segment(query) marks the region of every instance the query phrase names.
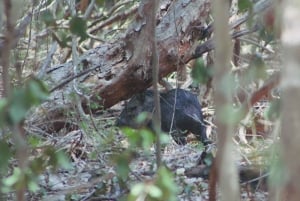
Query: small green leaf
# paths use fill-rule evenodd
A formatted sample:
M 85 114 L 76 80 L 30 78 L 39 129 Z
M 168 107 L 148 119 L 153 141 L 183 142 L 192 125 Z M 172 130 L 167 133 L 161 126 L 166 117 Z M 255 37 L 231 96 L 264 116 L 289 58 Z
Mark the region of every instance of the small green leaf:
M 0 111 L 2 111 L 4 109 L 7 104 L 7 99 L 3 98 L 1 98 L 0 101 Z
M 126 151 L 119 155 L 116 155 L 114 158 L 115 163 L 117 164 L 116 167 L 116 171 L 121 179 L 125 181 L 127 178 L 130 170 L 129 165 L 129 164 L 132 159 L 134 153 L 129 150 Z
M 70 29 L 71 33 L 72 33 L 80 37 L 82 39 L 80 39 L 81 41 L 85 40 L 88 36 L 86 32 L 87 28 L 86 22 L 83 18 L 75 16 L 76 17 L 73 17 L 70 21 Z
M 3 184 L 9 187 L 10 187 L 17 183 L 20 179 L 22 175 L 22 173 L 20 169 L 21 168 L 14 168 L 13 173 L 12 175 L 2 180 Z
M 171 200 L 176 200 L 177 190 L 178 192 L 177 186 L 174 181 L 174 177 L 173 174 L 165 167 L 163 166 L 158 169 L 158 174 L 156 183 L 155 183 L 158 188 L 160 188 L 163 193 L 163 194 L 160 199 L 161 200 L 168 200 L 173 201 Z
M 49 157 L 49 165 L 53 166 L 53 169 L 55 169 L 59 167 L 68 168 L 70 167 L 69 160 L 66 156 L 64 152 L 62 151 L 58 151 L 53 148 L 55 147 L 50 147 L 50 146 L 45 150 L 44 154 Z
M 46 11 L 42 12 L 41 17 L 41 19 L 47 26 L 55 24 L 55 19 L 51 11 L 49 10 L 44 10 Z
M 0 171 L 5 171 L 7 168 L 7 166 L 12 155 L 11 151 L 7 142 L 1 140 L 0 143 L 0 151 L 1 155 L 0 160 Z
M 141 129 L 139 133 L 140 136 L 141 134 L 142 140 L 142 148 L 145 150 L 149 149 L 153 144 L 155 140 L 155 135 L 150 130 L 146 129 Z
M 151 197 L 152 197 L 157 199 L 162 197 L 163 193 L 161 189 L 154 185 L 150 185 L 147 187 L 148 193 Z
M 27 140 L 28 144 L 32 147 L 36 147 L 40 145 L 41 143 L 41 139 L 39 137 L 32 135 L 28 135 Z
M 128 139 L 130 145 L 136 146 L 140 140 L 140 136 L 138 136 L 137 131 L 136 129 L 133 129 L 129 127 L 125 127 L 121 129 L 124 134 Z
M 167 134 L 163 132 L 161 133 L 160 134 L 160 141 L 162 145 L 164 144 L 168 144 L 171 140 L 171 139 L 170 135 Z
M 139 184 L 135 184 L 131 189 L 131 193 L 133 196 L 137 196 L 143 193 L 144 189 L 145 189 L 145 185 L 142 183 L 137 183 Z
M 32 192 L 36 192 L 37 191 L 40 189 L 39 186 L 35 180 L 29 180 L 27 185 L 29 190 Z
M 250 0 L 238 0 L 238 8 L 240 12 L 243 12 L 249 9 L 252 9 L 253 4 L 252 3 Z
M 14 100 L 13 104 L 9 107 L 8 112 L 9 118 L 11 123 L 16 124 L 22 121 L 24 118 L 26 114 L 29 107 L 26 106 L 24 102 L 22 102 L 22 99 L 19 99 L 22 98 L 24 98 L 25 97 L 21 97 Z M 16 97 L 18 97 L 17 95 Z
M 2 98 L 1 100 L 0 98 L 0 127 L 5 126 L 8 120 L 7 110 L 8 102 L 6 98 Z
M 26 96 L 27 97 L 28 97 L 29 104 L 34 105 L 40 104 L 43 101 L 47 99 L 49 94 L 48 93 L 47 89 L 43 83 L 40 80 L 36 79 L 32 79 L 27 83 Z
M 61 167 L 65 169 L 70 169 L 71 167 L 70 161 L 69 159 L 63 151 L 58 151 L 57 153 L 56 151 L 56 156 L 59 167 Z
M 208 82 L 212 75 L 211 68 L 207 68 L 204 63 L 204 60 L 202 58 L 198 58 L 200 59 L 197 59 L 191 72 L 191 75 L 193 79 L 196 83 L 200 83 L 204 84 Z
M 151 120 L 151 116 L 149 112 L 141 112 L 136 118 L 135 120 L 138 125 L 143 125 L 147 123 L 148 120 L 149 122 L 149 117 Z

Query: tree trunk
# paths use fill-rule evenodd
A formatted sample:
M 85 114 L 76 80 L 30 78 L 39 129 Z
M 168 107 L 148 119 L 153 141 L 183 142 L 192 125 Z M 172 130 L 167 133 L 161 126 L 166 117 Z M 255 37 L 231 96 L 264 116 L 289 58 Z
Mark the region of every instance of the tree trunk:
M 300 59 L 299 55 L 300 49 L 300 24 L 297 23 L 300 16 L 300 8 L 299 1 L 295 0 L 290 0 L 283 2 L 283 20 L 282 25 L 283 27 L 281 40 L 282 40 L 284 56 L 284 67 L 282 70 L 282 81 L 281 85 L 282 89 L 282 118 L 281 141 L 281 160 L 283 168 L 282 170 L 284 178 L 281 178 L 281 184 L 280 195 L 276 198 L 279 200 L 285 200 L 294 201 L 299 200 L 300 196 L 300 173 L 299 175 L 300 165 L 299 155 L 300 151 L 300 137 L 299 133 L 300 127 L 300 111 L 298 107 L 300 100 Z
M 233 125 L 222 117 L 224 117 L 225 108 L 233 104 L 233 90 L 231 86 L 229 78 L 230 68 L 230 61 L 232 57 L 232 45 L 229 33 L 229 28 L 228 24 L 229 20 L 229 1 L 219 1 L 215 0 L 213 4 L 213 12 L 215 21 L 214 28 L 215 32 L 216 56 L 214 68 L 214 81 L 215 87 L 214 100 L 216 107 L 216 122 L 218 137 L 218 150 L 216 158 L 216 167 L 217 175 L 221 196 L 221 200 L 229 201 L 235 201 L 240 200 L 238 177 L 233 148 L 233 143 L 232 139 L 233 135 Z M 210 200 L 214 200 L 216 198 L 210 198 Z M 234 115 L 231 111 L 231 114 L 226 115 Z

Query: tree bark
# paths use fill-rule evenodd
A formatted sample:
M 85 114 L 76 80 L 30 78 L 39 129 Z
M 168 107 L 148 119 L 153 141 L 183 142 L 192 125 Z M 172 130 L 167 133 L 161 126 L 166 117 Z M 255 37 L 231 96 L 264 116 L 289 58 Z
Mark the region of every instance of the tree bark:
M 298 0 L 289 0 L 283 2 L 283 18 L 282 25 L 283 27 L 281 39 L 283 47 L 284 59 L 284 67 L 282 70 L 282 80 L 281 84 L 282 90 L 282 116 L 281 143 L 280 151 L 281 149 L 282 174 L 281 183 L 277 200 L 284 200 L 295 201 L 300 199 L 300 176 L 299 172 L 300 168 L 300 160 L 298 159 L 300 151 L 300 137 L 299 133 L 300 127 L 300 111 L 298 107 L 300 100 L 300 59 L 299 55 L 300 49 L 300 34 L 299 36 L 300 26 L 298 20 L 300 17 L 300 6 Z
M 235 162 L 232 137 L 233 137 L 233 125 L 225 121 L 224 116 L 225 108 L 233 104 L 233 90 L 229 81 L 230 65 L 230 61 L 232 57 L 232 45 L 231 38 L 229 33 L 230 29 L 228 24 L 229 20 L 229 1 L 221 1 L 213 0 L 214 28 L 215 32 L 214 36 L 216 47 L 215 51 L 216 55 L 214 70 L 214 83 L 215 85 L 214 100 L 216 107 L 216 122 L 218 137 L 218 150 L 216 158 L 216 166 L 218 182 L 221 195 L 221 200 L 232 201 L 236 201 L 240 200 L 239 187 L 237 169 Z M 210 191 L 211 195 L 215 195 L 216 194 Z M 210 198 L 210 200 L 214 200 L 216 198 Z M 227 114 L 231 116 L 235 114 Z M 210 187 L 214 187 L 211 184 Z

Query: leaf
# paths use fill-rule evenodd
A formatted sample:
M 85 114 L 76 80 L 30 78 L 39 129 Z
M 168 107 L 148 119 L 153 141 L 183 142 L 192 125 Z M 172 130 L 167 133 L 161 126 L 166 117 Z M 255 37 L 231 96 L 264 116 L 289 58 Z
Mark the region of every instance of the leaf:
M 2 98 L 1 100 L 0 98 L 0 127 L 5 126 L 7 122 L 8 119 L 7 118 L 8 114 L 7 116 L 7 110 L 8 102 L 6 98 Z
M 139 184 L 135 184 L 131 189 L 131 192 L 130 192 L 133 196 L 137 196 L 141 194 L 142 193 L 143 193 L 145 186 L 143 183 L 137 183 Z
M 208 82 L 208 81 L 212 76 L 211 68 L 208 68 L 206 67 L 202 58 L 198 58 L 195 63 L 191 72 L 191 75 L 193 79 L 196 83 L 200 83 L 204 84 Z
M 40 188 L 37 182 L 33 180 L 29 180 L 27 185 L 29 190 L 32 192 L 35 192 L 39 190 Z
M 0 143 L 0 154 L 1 152 L 0 161 L 0 170 L 1 172 L 6 170 L 10 157 L 11 159 L 12 154 L 10 149 L 8 143 L 5 143 L 7 142 L 1 140 Z
M 249 0 L 238 0 L 238 8 L 240 12 L 243 12 L 249 9 L 253 10 L 252 9 L 253 5 L 251 1 Z
M 55 24 L 55 19 L 51 11 L 49 10 L 44 10 L 46 11 L 42 12 L 41 17 L 41 19 L 47 26 Z
M 80 41 L 81 41 L 85 40 L 88 36 L 86 32 L 87 28 L 86 22 L 83 18 L 76 16 L 74 17 L 70 20 L 70 29 L 71 33 L 72 33 L 80 37 L 81 38 Z
M 70 169 L 71 167 L 70 161 L 69 159 L 63 151 L 59 151 L 57 152 L 56 153 L 57 163 L 59 167 L 61 167 L 65 169 Z
M 158 176 L 156 184 L 157 188 L 158 187 L 162 190 L 163 194 L 160 200 L 168 200 L 173 201 L 171 200 L 176 200 L 177 191 L 178 191 L 176 183 L 174 182 L 174 178 L 173 174 L 165 167 L 163 166 L 158 169 Z
M 32 77 L 25 85 L 25 87 L 22 87 L 14 90 L 12 94 L 9 98 L 8 113 L 8 117 L 7 121 L 12 124 L 16 124 L 22 121 L 25 117 L 27 112 L 31 107 L 31 106 L 40 104 L 43 101 L 48 97 L 48 93 L 46 88 L 40 80 L 33 78 Z
M 126 181 L 127 178 L 130 170 L 129 165 L 130 161 L 131 163 L 133 153 L 129 149 L 121 154 L 115 156 L 114 160 L 117 165 L 116 166 L 116 171 L 120 177 L 123 181 Z
M 36 105 L 40 104 L 40 103 L 48 98 L 48 92 L 46 88 L 42 82 L 40 80 L 36 79 L 32 79 L 27 83 L 26 92 L 26 97 L 28 104 L 28 105 L 33 106 L 31 105 Z
M 161 189 L 154 185 L 150 185 L 147 187 L 148 193 L 149 195 L 154 198 L 158 198 L 157 199 L 162 197 L 163 193 Z
M 147 129 L 141 129 L 139 133 L 140 136 L 141 134 L 142 140 L 142 147 L 144 150 L 148 150 L 153 144 L 155 140 L 155 136 L 154 133 Z
M 13 94 L 12 101 L 12 102 L 8 109 L 8 114 L 9 122 L 13 124 L 16 124 L 22 121 L 24 118 L 29 108 L 29 107 L 24 100 L 26 95 L 25 96 L 24 90 L 20 89 L 22 90 L 18 90 Z
M 20 179 L 22 175 L 22 173 L 20 169 L 21 168 L 16 168 L 18 167 L 14 168 L 13 173 L 12 175 L 4 179 L 2 179 L 3 184 L 9 187 L 10 187 L 17 183 Z
M 149 121 L 149 117 L 151 120 L 151 114 L 148 112 L 141 112 L 136 118 L 135 120 L 138 125 L 146 125 L 147 121 Z

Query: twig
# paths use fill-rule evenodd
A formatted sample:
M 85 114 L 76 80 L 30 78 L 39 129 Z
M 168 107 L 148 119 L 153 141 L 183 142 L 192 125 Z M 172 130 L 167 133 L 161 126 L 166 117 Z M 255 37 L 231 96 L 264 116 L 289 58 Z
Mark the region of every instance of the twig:
M 260 0 L 260 1 L 256 3 L 253 7 L 253 11 L 252 12 L 248 12 L 241 17 L 236 21 L 230 25 L 232 29 L 237 27 L 241 25 L 242 23 L 246 22 L 249 18 L 254 16 L 255 15 L 260 13 L 265 10 L 269 7 L 271 6 L 272 2 L 271 0 Z
M 68 78 L 56 86 L 51 89 L 50 92 L 51 93 L 56 90 L 62 87 L 67 84 L 73 80 L 82 76 L 90 72 L 95 70 L 96 69 L 103 66 L 100 65 L 98 65 L 94 67 L 83 71 L 73 76 Z M 56 68 L 51 70 L 51 71 L 47 72 L 48 73 L 56 69 L 60 67 L 58 67 Z
M 50 66 L 51 61 L 54 54 L 57 48 L 57 42 L 54 42 L 51 47 L 49 52 L 46 58 L 43 63 L 43 64 L 40 69 L 37 75 L 37 78 L 41 79 L 45 74 L 46 72 L 47 67 Z
M 199 58 L 200 57 L 205 53 L 210 51 L 214 49 L 215 47 L 214 43 L 212 39 L 210 39 L 208 40 L 196 47 L 195 51 L 190 58 L 187 58 L 187 61 L 184 62 L 188 62 L 193 59 Z M 246 29 L 235 32 L 231 34 L 232 39 L 238 38 L 242 36 L 247 35 L 251 33 L 255 32 L 259 29 L 257 28 L 259 27 L 255 26 L 250 30 Z
M 88 120 L 88 118 L 86 114 L 84 112 L 79 96 L 84 96 L 82 92 L 78 89 L 77 82 L 76 78 L 74 79 L 73 80 L 73 89 L 76 94 L 75 93 L 76 108 L 80 117 L 86 119 L 84 120 Z M 72 37 L 72 52 L 73 68 L 73 72 L 76 76 L 77 73 L 77 70 L 79 63 L 77 48 L 78 44 L 77 40 L 77 36 L 73 34 Z M 76 14 L 75 2 L 74 1 L 70 1 L 70 5 L 71 15 L 74 17 Z
M 251 17 L 263 11 L 269 7 L 270 7 L 272 2 L 269 0 L 261 0 L 255 4 L 253 8 L 253 12 L 244 14 L 243 16 L 236 21 L 230 24 L 231 29 L 233 29 L 239 26 L 243 23 L 247 21 Z M 191 56 L 189 55 L 184 59 L 186 63 L 191 60 L 194 59 L 201 57 L 203 54 L 214 49 L 214 45 L 212 39 L 210 39 L 196 47 L 194 52 Z M 238 38 L 245 35 L 252 33 L 258 30 L 259 29 L 258 25 L 256 25 L 250 30 L 243 30 L 236 32 L 232 33 L 232 38 Z M 211 25 L 209 25 L 206 30 L 206 32 L 210 33 L 214 31 Z
M 250 184 L 250 183 L 261 180 L 261 179 L 269 176 L 270 174 L 271 173 L 266 173 L 256 178 L 246 181 L 240 184 L 243 185 Z
M 123 13 L 118 14 L 115 16 L 111 18 L 110 18 L 102 23 L 89 30 L 88 33 L 93 34 L 94 34 L 99 30 L 106 26 L 111 24 L 119 20 L 124 19 L 133 14 L 137 12 L 138 8 L 139 7 L 133 7 L 133 8 L 128 11 L 127 11 Z
M 104 17 L 103 13 L 100 17 L 100 19 L 98 19 L 91 23 L 88 27 L 89 28 L 93 27 L 94 26 L 99 22 L 103 20 L 105 16 L 110 16 L 118 9 L 122 6 L 132 2 L 132 0 L 129 0 L 125 1 L 121 1 L 115 4 L 108 12 Z
M 261 45 L 258 43 L 250 39 L 245 38 L 241 37 L 240 40 L 246 42 L 250 43 L 268 52 L 272 54 L 276 53 L 272 50 L 271 50 L 268 48 L 262 45 Z
M 95 0 L 92 0 L 89 4 L 89 5 L 86 10 L 84 15 L 84 19 L 87 19 L 90 15 L 93 9 L 94 3 L 95 5 Z

